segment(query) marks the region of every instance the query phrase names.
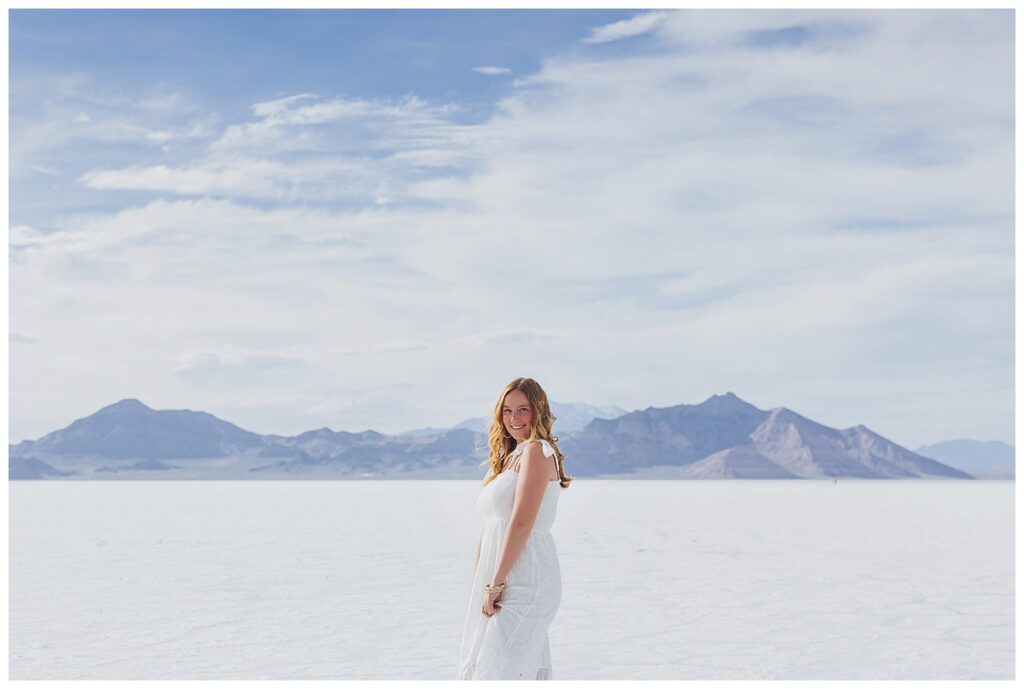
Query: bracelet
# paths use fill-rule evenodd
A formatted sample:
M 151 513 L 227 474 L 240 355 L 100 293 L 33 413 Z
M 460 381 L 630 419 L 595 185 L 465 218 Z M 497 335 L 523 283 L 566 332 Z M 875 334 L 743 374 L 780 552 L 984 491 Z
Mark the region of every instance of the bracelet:
M 488 593 L 497 593 L 501 592 L 506 589 L 506 583 L 502 583 L 494 586 L 488 585 L 485 586 L 485 591 Z

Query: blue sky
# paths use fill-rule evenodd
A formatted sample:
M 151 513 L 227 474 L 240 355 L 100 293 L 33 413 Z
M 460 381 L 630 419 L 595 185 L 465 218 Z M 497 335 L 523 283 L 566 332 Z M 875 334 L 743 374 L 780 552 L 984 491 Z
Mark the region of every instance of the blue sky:
M 514 76 L 538 70 L 544 58 L 589 35 L 588 28 L 631 17 L 636 11 L 430 10 L 152 10 L 12 10 L 10 28 L 12 65 L 11 102 L 15 120 L 29 121 L 65 95 L 61 88 L 76 88 L 60 78 L 78 81 L 83 90 L 98 89 L 95 97 L 79 94 L 110 116 L 123 108 L 122 99 L 147 94 L 157 107 L 149 111 L 150 123 L 172 121 L 183 115 L 172 108 L 198 106 L 222 124 L 247 119 L 253 103 L 303 93 L 370 99 L 399 99 L 408 95 L 433 101 L 458 103 L 460 109 L 451 115 L 453 122 L 481 122 L 493 113 L 495 102 L 507 91 Z M 22 223 L 22 212 L 30 222 L 52 222 L 68 200 L 68 210 L 80 209 L 84 200 L 42 191 L 19 175 L 12 175 L 15 191 L 24 201 L 12 205 L 12 224 Z M 108 140 L 105 155 L 130 163 L 145 158 L 148 150 L 137 142 Z M 96 145 L 86 144 L 81 151 L 63 149 L 53 152 L 64 164 L 81 155 L 78 165 L 87 169 L 95 163 Z M 201 135 L 189 141 L 179 140 L 164 158 L 187 160 L 207 143 Z M 118 207 L 122 199 L 92 194 L 86 204 Z M 489 76 L 472 68 L 500 66 L 510 72 Z M 194 103 L 170 101 L 186 94 Z M 39 83 L 52 80 L 53 93 Z
M 24 68 L 60 72 L 79 67 L 122 88 L 142 90 L 154 83 L 183 90 L 240 117 L 249 113 L 247 98 L 270 99 L 276 94 L 315 91 L 372 98 L 396 97 L 412 92 L 425 99 L 480 103 L 482 117 L 509 81 L 488 79 L 469 68 L 494 63 L 524 74 L 539 69 L 544 58 L 589 35 L 588 28 L 632 16 L 636 11 L 585 10 L 540 11 L 536 10 L 212 10 L 153 10 L 13 10 L 11 38 L 12 55 Z
M 318 427 L 389 432 L 452 424 L 487 411 L 507 378 L 536 376 L 556 401 L 640 408 L 696 402 L 728 390 L 764 409 L 782 405 L 836 428 L 862 423 L 908 447 L 956 437 L 1013 441 L 1013 20 L 1011 11 L 231 10 L 15 10 L 10 14 L 11 441 L 35 438 L 127 396 L 155 407 L 202 409 L 257 432 L 289 434 Z

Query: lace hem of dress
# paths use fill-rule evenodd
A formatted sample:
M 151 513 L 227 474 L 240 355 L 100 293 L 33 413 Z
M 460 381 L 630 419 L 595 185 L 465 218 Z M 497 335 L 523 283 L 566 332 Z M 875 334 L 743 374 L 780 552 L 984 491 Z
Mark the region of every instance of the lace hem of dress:
M 471 662 L 463 669 L 458 678 L 460 680 L 473 680 L 476 669 L 476 664 Z M 542 667 L 537 670 L 536 677 L 531 678 L 535 680 L 551 680 L 551 667 Z M 521 675 L 518 679 L 525 680 L 530 678 Z

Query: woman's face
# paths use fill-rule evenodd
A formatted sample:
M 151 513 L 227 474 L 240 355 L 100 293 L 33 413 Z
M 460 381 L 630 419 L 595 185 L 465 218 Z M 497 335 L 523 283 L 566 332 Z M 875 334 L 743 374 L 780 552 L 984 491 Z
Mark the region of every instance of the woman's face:
M 529 437 L 531 425 L 533 421 L 533 411 L 526 395 L 521 391 L 512 389 L 506 396 L 503 404 L 502 415 L 505 428 L 517 442 Z

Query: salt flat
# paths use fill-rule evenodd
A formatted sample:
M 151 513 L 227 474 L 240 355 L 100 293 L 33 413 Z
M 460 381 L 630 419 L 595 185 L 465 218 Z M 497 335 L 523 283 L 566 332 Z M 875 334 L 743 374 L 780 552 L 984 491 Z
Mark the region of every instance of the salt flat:
M 10 484 L 10 679 L 452 679 L 457 668 L 459 642 L 479 529 L 474 503 L 478 481 L 23 481 Z M 1013 481 L 643 481 L 578 479 L 561 497 L 555 534 L 563 578 L 562 606 L 550 631 L 555 679 L 1014 679 Z

